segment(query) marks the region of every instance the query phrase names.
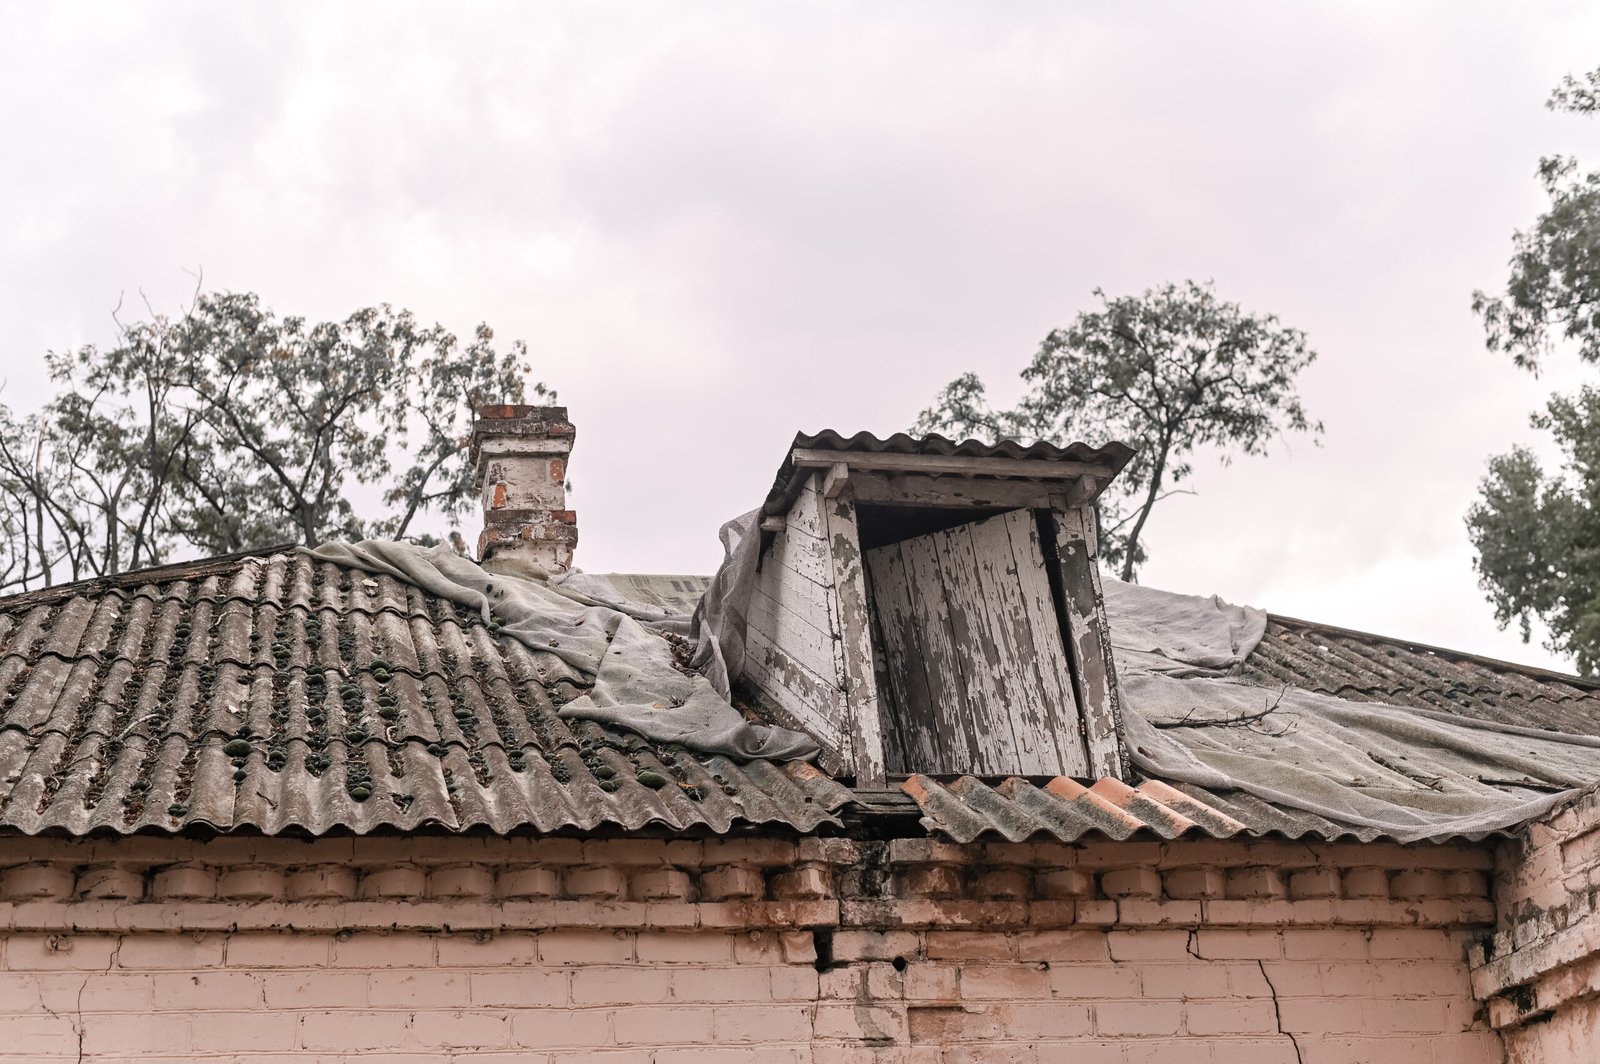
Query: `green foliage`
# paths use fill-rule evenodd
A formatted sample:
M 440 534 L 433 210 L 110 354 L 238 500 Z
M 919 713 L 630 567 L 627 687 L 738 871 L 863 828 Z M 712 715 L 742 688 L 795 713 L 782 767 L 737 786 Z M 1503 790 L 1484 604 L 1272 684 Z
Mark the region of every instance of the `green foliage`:
M 1549 354 L 1555 334 L 1575 343 L 1583 360 L 1600 362 L 1600 173 L 1579 173 L 1576 159 L 1550 155 L 1539 160 L 1538 176 L 1551 203 L 1530 230 L 1515 232 L 1508 284 L 1504 295 L 1492 297 L 1482 291 L 1474 292 L 1472 307 L 1483 318 L 1489 350 L 1510 354 L 1518 366 L 1536 371 L 1542 358 Z M 1600 72 L 1599 68 L 1581 81 L 1568 76 L 1547 101 L 1550 109 L 1588 116 L 1600 113 Z
M 410 312 L 385 306 L 361 309 L 341 321 L 314 323 L 273 313 L 253 294 L 200 295 L 186 314 L 173 318 L 151 312 L 147 320 L 122 326 L 115 346 L 48 354 L 47 364 L 60 392 L 36 415 L 22 419 L 0 406 L 0 588 L 105 574 L 160 562 L 178 551 L 219 554 L 293 541 L 311 545 L 332 537 L 405 537 L 423 515 L 453 520 L 473 501 L 472 471 L 466 461 L 473 410 L 478 403 L 555 399 L 542 384 L 529 384 L 526 347 L 518 342 L 498 351 L 485 324 L 464 344 L 442 326 L 419 323 Z M 383 513 L 359 514 L 354 492 L 364 489 L 382 498 Z
M 1321 424 L 1310 422 L 1295 388 L 1295 377 L 1316 358 L 1301 331 L 1282 326 L 1274 315 L 1255 315 L 1217 297 L 1211 286 L 1190 281 L 1113 299 L 1096 289 L 1101 309 L 1080 313 L 1071 325 L 1048 333 L 1022 377 L 1029 387 L 1019 406 L 1006 412 L 990 409 L 982 381 L 971 372 L 950 383 L 919 418 L 914 431 L 995 439 L 1105 442 L 1116 438 L 1138 449 L 1136 455 L 1101 500 L 1101 552 L 1109 564 L 1120 565 L 1122 578 L 1132 580 L 1147 554 L 1140 540 L 1152 508 L 1191 474 L 1194 450 L 1207 444 L 1219 447 L 1226 462 L 1235 454 L 1264 455 L 1271 440 L 1284 431 L 1321 433 Z
M 1576 398 L 1556 395 L 1532 421 L 1535 428 L 1550 432 L 1564 457 L 1560 470 L 1548 474 L 1532 452 L 1522 447 L 1492 459 L 1466 523 L 1476 552 L 1475 570 L 1503 628 L 1516 621 L 1525 641 L 1531 637 L 1532 619 L 1539 618 L 1549 631 L 1548 649 L 1572 655 L 1585 675 L 1600 669 L 1600 444 L 1600 393 L 1586 386 Z M 1473 307 L 1483 320 L 1489 350 L 1509 354 L 1517 366 L 1536 372 L 1559 340 L 1573 345 L 1584 362 L 1600 362 L 1600 173 L 1581 173 L 1571 157 L 1541 158 L 1537 172 L 1551 203 L 1529 231 L 1514 233 L 1507 288 L 1500 297 L 1474 292 Z M 1600 72 L 1599 68 L 1580 79 L 1566 77 L 1547 102 L 1550 109 L 1586 116 L 1600 114 Z
M 1600 390 L 1585 387 L 1576 398 L 1555 396 L 1544 413 L 1533 417 L 1534 426 L 1551 432 L 1565 457 L 1561 472 L 1548 476 L 1530 451 L 1520 448 L 1492 459 L 1467 522 L 1477 557 L 1475 565 L 1502 627 L 1518 622 L 1524 640 L 1530 639 L 1532 618 L 1540 617 L 1550 632 L 1549 649 L 1574 655 L 1581 673 L 1592 676 L 1600 665 Z

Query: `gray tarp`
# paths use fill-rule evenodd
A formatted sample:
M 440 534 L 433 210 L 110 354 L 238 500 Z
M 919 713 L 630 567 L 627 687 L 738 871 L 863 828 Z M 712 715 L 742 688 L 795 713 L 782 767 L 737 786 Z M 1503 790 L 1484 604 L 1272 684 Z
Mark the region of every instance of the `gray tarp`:
M 1106 579 L 1106 602 L 1124 708 L 1126 739 L 1136 768 L 1154 778 L 1217 790 L 1240 790 L 1281 806 L 1307 811 L 1343 823 L 1379 829 L 1404 842 L 1450 834 L 1479 835 L 1535 818 L 1570 796 L 1570 790 L 1600 781 L 1600 738 L 1501 725 L 1434 711 L 1347 700 L 1295 688 L 1266 688 L 1231 676 L 1265 633 L 1265 613 L 1212 598 L 1188 597 Z
M 688 618 L 603 597 L 604 584 L 574 574 L 564 583 L 493 573 L 443 546 L 429 549 L 398 542 L 369 540 L 354 544 L 329 543 L 308 552 L 317 559 L 395 577 L 472 610 L 499 624 L 500 631 L 553 660 L 554 668 L 588 691 L 560 708 L 561 716 L 615 723 L 653 739 L 741 759 L 810 760 L 820 752 L 816 742 L 802 733 L 747 721 L 728 703 L 725 679 L 720 686 L 703 675 L 679 668 L 663 632 L 688 636 Z

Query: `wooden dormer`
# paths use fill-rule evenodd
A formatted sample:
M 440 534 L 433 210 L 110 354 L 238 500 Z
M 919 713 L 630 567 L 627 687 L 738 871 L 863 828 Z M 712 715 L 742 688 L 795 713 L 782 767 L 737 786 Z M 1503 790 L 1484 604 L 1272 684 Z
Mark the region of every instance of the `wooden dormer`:
M 758 584 L 749 609 L 744 676 L 755 699 L 824 743 L 824 766 L 869 788 L 906 774 L 1099 778 L 1126 776 L 1118 697 L 1096 560 L 1096 497 L 1133 455 L 1129 447 L 954 443 L 939 437 L 824 434 L 797 437 L 763 511 L 763 549 Z

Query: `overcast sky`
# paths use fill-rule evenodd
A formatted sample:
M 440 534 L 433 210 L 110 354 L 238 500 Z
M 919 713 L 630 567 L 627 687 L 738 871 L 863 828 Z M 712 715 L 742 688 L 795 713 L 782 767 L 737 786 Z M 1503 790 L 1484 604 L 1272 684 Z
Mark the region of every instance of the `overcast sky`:
M 1600 127 L 1542 109 L 1558 77 L 1600 64 L 1600 5 L 1566 4 L 692 4 L 31 4 L 0 0 L 0 343 L 8 403 L 25 408 L 44 399 L 43 351 L 112 338 L 111 309 L 125 290 L 178 310 L 199 267 L 211 289 L 255 290 L 280 312 L 329 317 L 385 300 L 464 332 L 481 319 L 533 347 L 539 377 L 558 390 L 580 432 L 572 463 L 582 566 L 595 571 L 708 572 L 718 561 L 717 524 L 759 503 L 795 430 L 903 430 L 951 376 L 975 368 L 1005 400 L 1042 335 L 1090 305 L 1095 286 L 1119 295 L 1181 278 L 1214 279 L 1220 295 L 1307 331 L 1322 358 L 1301 380 L 1308 407 L 1328 428 L 1320 448 L 1296 438 L 1265 459 L 1198 463 L 1195 496 L 1167 500 L 1150 523 L 1145 583 L 1260 605 L 1279 612 L 1535 663 L 1559 661 L 1497 628 L 1474 579 L 1463 519 L 1488 455 L 1539 438 L 1526 421 L 1548 392 L 1586 377 L 1569 358 L 1536 380 L 1484 350 L 1469 294 L 1503 284 L 1510 236 L 1542 207 L 1533 167 L 1540 153 L 1571 152 L 1600 167 Z

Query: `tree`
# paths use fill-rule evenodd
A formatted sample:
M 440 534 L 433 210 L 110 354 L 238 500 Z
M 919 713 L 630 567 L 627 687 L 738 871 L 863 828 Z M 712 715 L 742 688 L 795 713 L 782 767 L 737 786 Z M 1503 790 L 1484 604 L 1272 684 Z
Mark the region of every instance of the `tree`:
M 1531 620 L 1537 616 L 1549 630 L 1548 649 L 1573 656 L 1581 672 L 1591 676 L 1600 666 L 1600 406 L 1600 392 L 1585 386 L 1576 397 L 1553 396 L 1544 412 L 1531 418 L 1534 428 L 1549 432 L 1563 456 L 1561 469 L 1548 474 L 1534 453 L 1522 447 L 1494 458 L 1465 521 L 1476 552 L 1475 569 L 1502 628 L 1516 622 L 1525 641 L 1531 638 Z M 1550 156 L 1541 159 L 1536 170 L 1550 203 L 1530 230 L 1515 232 L 1506 291 L 1498 297 L 1475 291 L 1471 306 L 1483 321 L 1488 349 L 1510 355 L 1517 366 L 1536 373 L 1560 341 L 1574 345 L 1583 362 L 1600 363 L 1600 173 L 1582 173 L 1572 157 Z M 1584 116 L 1600 115 L 1600 68 L 1580 78 L 1565 77 L 1547 102 L 1549 109 Z
M 1071 325 L 1049 332 L 1022 377 L 1029 388 L 1018 406 L 1006 412 L 990 409 L 982 381 L 971 372 L 950 383 L 919 418 L 914 431 L 1056 442 L 1122 440 L 1138 452 L 1101 500 L 1101 552 L 1109 563 L 1120 566 L 1123 580 L 1133 580 L 1147 555 L 1141 539 L 1153 508 L 1191 474 L 1194 450 L 1208 444 L 1221 448 L 1224 463 L 1237 454 L 1264 455 L 1272 438 L 1285 431 L 1321 433 L 1321 423 L 1310 423 L 1295 388 L 1295 377 L 1316 358 L 1301 331 L 1281 325 L 1275 316 L 1253 314 L 1218 298 L 1210 285 L 1191 281 L 1114 299 L 1095 289 L 1101 308 L 1079 314 Z
M 293 541 L 312 546 L 329 537 L 406 537 L 425 514 L 452 520 L 471 504 L 475 491 L 466 453 L 474 407 L 483 402 L 522 402 L 531 394 L 551 402 L 555 393 L 528 379 L 527 350 L 519 341 L 497 351 L 488 325 L 480 325 L 465 345 L 443 328 L 386 305 L 358 310 L 342 321 L 314 323 L 274 314 L 254 294 L 199 294 L 188 311 L 174 319 L 151 311 L 147 320 L 119 325 L 116 344 L 47 355 L 47 366 L 60 391 L 38 414 L 22 418 L 0 405 L 0 590 L 112 573 L 161 562 L 176 552 L 226 553 Z M 362 516 L 357 491 L 381 497 L 383 513 Z

